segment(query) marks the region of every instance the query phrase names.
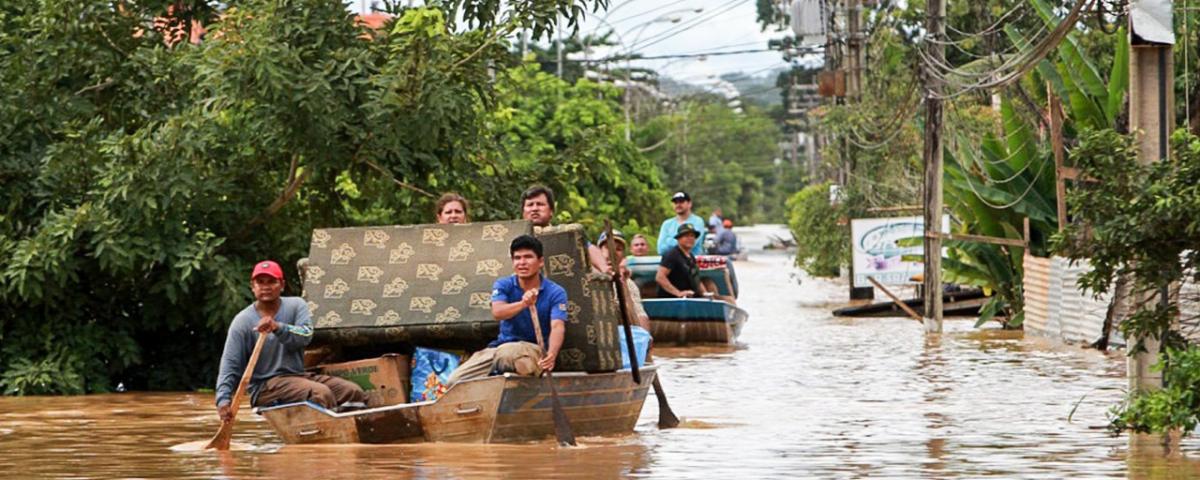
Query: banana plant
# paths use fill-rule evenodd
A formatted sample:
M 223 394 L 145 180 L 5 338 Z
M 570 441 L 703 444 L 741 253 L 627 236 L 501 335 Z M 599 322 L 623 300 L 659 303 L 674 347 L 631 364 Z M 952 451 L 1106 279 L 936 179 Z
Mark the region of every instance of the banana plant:
M 1033 249 L 1044 250 L 1044 237 L 1057 229 L 1055 205 L 1054 163 L 1052 153 L 1033 133 L 1031 126 L 1016 113 L 1010 101 L 1003 99 L 1001 105 L 1002 134 L 986 133 L 977 148 L 966 138 L 957 138 L 945 155 L 945 195 L 956 221 L 958 232 L 1002 238 L 1021 239 L 1024 219 L 1029 218 L 1034 237 Z M 943 263 L 947 282 L 981 287 L 993 296 L 981 311 L 978 326 L 988 322 L 998 314 L 1003 314 L 1005 327 L 1015 328 L 1023 322 L 1023 286 L 1022 281 L 1024 248 L 983 243 L 951 241 Z
M 1047 139 L 1036 135 L 1037 125 L 1018 114 L 1010 98 L 1004 96 L 1001 102 L 1000 115 L 1001 133 L 987 133 L 975 148 L 967 138 L 958 138 L 945 152 L 945 194 L 960 232 L 996 237 L 1021 239 L 1025 217 L 1030 220 L 1031 244 L 1034 253 L 1046 255 L 1046 241 L 1057 228 L 1054 156 Z M 1120 116 L 1128 86 L 1129 46 L 1127 36 L 1122 29 L 1116 33 L 1116 46 L 1113 64 L 1106 81 L 1072 33 L 1024 80 L 1035 85 L 1049 85 L 1054 94 L 1063 99 L 1065 114 L 1064 135 L 1070 138 L 1081 130 L 1111 128 Z M 982 309 L 977 327 L 1003 314 L 1005 327 L 1016 328 L 1023 322 L 1023 248 L 980 243 L 950 241 L 943 264 L 947 282 L 978 286 L 993 296 Z M 1055 27 L 1060 20 L 1044 0 L 1027 0 L 1048 29 Z M 1010 24 L 1005 30 L 1010 40 L 1022 50 L 1032 46 L 1023 33 Z M 1045 101 L 1045 93 L 1035 90 L 1035 98 Z

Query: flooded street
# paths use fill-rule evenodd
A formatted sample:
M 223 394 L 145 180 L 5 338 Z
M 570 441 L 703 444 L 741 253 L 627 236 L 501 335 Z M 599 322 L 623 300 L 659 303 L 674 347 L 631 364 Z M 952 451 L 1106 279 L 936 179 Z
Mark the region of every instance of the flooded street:
M 211 394 L 145 393 L 68 397 L 0 398 L 0 469 L 6 477 L 113 478 L 506 478 L 510 477 L 647 478 L 951 477 L 1054 478 L 1085 477 L 1184 478 L 1200 474 L 1200 467 L 1185 458 L 1129 453 L 1127 436 L 1113 438 L 1104 430 L 1106 410 L 1120 399 L 1125 385 L 1123 352 L 1108 354 L 1023 336 L 1020 332 L 972 329 L 973 319 L 948 319 L 943 336 L 925 336 L 920 324 L 907 318 L 838 319 L 828 313 L 847 298 L 846 285 L 800 276 L 786 253 L 761 251 L 766 233 L 785 234 L 779 226 L 738 229 L 751 251 L 750 260 L 737 263 L 742 296 L 739 304 L 751 314 L 737 348 L 659 348 L 655 352 L 665 390 L 686 428 L 658 430 L 656 401 L 648 397 L 635 435 L 615 438 L 582 438 L 580 448 L 558 449 L 551 442 L 528 445 L 475 445 L 441 444 L 386 446 L 285 447 L 262 419 L 244 410 L 233 437 L 237 451 L 222 455 L 197 450 L 218 429 Z

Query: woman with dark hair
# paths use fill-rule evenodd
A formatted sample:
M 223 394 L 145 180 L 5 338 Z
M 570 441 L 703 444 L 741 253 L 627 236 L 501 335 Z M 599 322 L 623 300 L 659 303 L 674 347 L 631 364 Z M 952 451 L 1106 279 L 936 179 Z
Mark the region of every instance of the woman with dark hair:
M 439 198 L 435 204 L 436 223 L 441 224 L 449 224 L 468 223 L 469 219 L 468 214 L 469 204 L 465 198 L 456 193 L 445 193 Z

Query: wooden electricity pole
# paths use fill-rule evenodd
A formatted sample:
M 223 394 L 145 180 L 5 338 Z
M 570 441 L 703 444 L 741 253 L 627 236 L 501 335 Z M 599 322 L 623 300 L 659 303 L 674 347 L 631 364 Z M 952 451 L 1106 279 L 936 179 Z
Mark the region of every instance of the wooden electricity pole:
M 846 0 L 846 20 L 847 30 L 846 45 L 847 49 L 843 65 L 845 73 L 846 90 L 845 103 L 857 103 L 861 101 L 862 95 L 862 66 L 863 41 L 861 30 L 861 6 L 862 0 Z M 855 276 L 854 261 L 850 265 L 850 300 L 874 300 L 874 290 L 871 286 L 855 287 Z M 846 174 L 845 185 L 851 183 L 856 167 L 856 152 L 848 136 L 845 138 Z
M 943 297 L 941 277 L 941 221 L 943 206 L 943 189 L 942 185 L 943 169 L 942 128 L 942 82 L 935 69 L 936 65 L 944 62 L 945 17 L 946 8 L 943 0 L 927 0 L 926 31 L 934 41 L 927 43 L 928 54 L 933 61 L 924 70 L 926 118 L 924 128 L 924 183 L 923 196 L 924 218 L 924 320 L 926 333 L 940 333 L 942 329 L 942 311 Z
M 846 12 L 847 18 L 847 25 L 846 92 L 849 102 L 856 102 L 861 99 L 862 91 L 863 49 L 863 38 L 861 32 L 861 0 L 847 0 Z

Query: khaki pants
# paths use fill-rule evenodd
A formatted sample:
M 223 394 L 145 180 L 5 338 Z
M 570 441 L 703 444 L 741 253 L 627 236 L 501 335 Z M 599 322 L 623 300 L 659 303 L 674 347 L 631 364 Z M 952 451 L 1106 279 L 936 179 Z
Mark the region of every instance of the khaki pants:
M 328 409 L 332 409 L 347 402 L 366 402 L 367 396 L 359 385 L 343 378 L 317 374 L 307 373 L 298 375 L 283 375 L 269 378 L 259 393 L 255 406 L 264 406 L 280 403 L 302 402 L 307 400 L 318 404 Z
M 490 376 L 493 372 L 500 373 L 510 372 L 528 376 L 537 376 L 541 374 L 541 369 L 537 362 L 542 358 L 542 349 L 533 343 L 525 342 L 509 342 L 493 348 L 487 348 L 477 352 L 455 370 L 448 380 L 448 385 L 453 385 L 461 381 Z

